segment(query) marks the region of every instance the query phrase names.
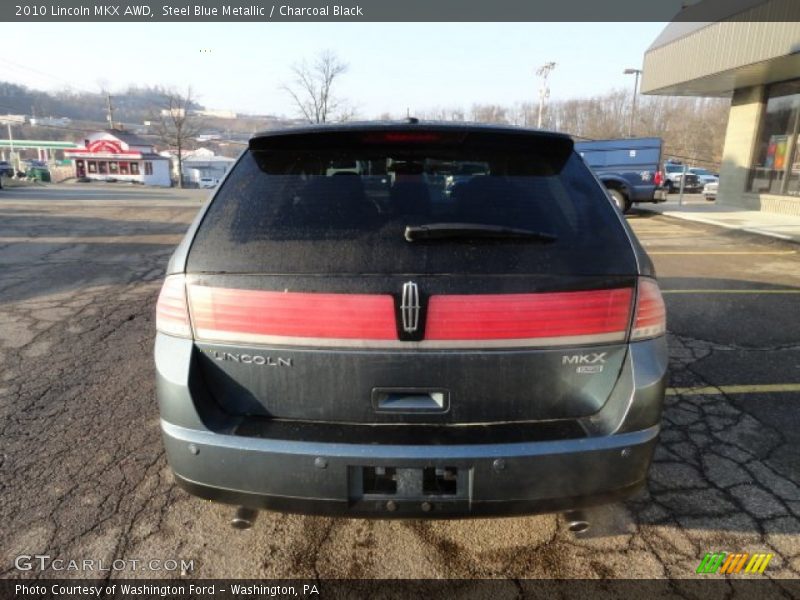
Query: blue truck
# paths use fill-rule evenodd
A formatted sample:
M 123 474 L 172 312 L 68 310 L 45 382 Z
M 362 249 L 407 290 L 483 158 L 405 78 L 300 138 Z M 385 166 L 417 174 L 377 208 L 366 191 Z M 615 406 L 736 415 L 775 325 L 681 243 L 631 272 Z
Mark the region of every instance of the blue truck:
M 575 143 L 576 150 L 607 189 L 612 199 L 621 211 L 627 212 L 633 204 L 643 202 L 651 203 L 667 201 L 667 189 L 663 187 L 664 177 L 661 169 L 662 139 L 657 137 L 636 138 L 584 141 Z

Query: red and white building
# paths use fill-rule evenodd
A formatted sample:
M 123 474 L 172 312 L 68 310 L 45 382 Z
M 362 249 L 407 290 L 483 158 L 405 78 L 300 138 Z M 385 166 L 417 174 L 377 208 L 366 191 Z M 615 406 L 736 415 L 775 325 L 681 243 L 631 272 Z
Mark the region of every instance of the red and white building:
M 84 141 L 84 146 L 64 151 L 65 157 L 73 161 L 76 177 L 102 181 L 112 180 L 123 181 L 134 181 L 153 186 L 171 186 L 170 167 L 169 159 L 157 154 L 153 145 L 146 140 L 128 132 L 116 129 L 108 129 L 90 134 Z

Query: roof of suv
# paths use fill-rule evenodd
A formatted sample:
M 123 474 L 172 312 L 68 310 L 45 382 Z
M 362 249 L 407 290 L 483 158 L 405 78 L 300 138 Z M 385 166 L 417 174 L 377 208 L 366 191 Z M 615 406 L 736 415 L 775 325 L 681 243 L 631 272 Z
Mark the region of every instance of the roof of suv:
M 571 137 L 565 134 L 546 130 L 505 125 L 489 124 L 470 122 L 436 121 L 426 121 L 410 118 L 402 121 L 368 121 L 316 124 L 257 132 L 252 136 L 251 140 L 270 137 L 318 133 L 353 132 L 380 130 L 384 131 L 388 130 L 407 131 L 422 130 L 429 131 L 434 130 L 470 133 L 468 132 L 526 135 L 533 135 L 550 138 L 561 141 L 566 140 L 572 141 Z

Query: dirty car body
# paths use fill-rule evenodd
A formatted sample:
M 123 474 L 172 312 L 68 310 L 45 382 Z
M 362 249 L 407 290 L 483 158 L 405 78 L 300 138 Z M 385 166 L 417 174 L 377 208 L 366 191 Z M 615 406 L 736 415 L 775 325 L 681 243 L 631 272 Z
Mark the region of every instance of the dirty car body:
M 448 518 L 560 511 L 616 500 L 634 492 L 644 483 L 659 431 L 667 366 L 664 307 L 650 260 L 566 136 L 524 129 L 411 122 L 373 123 L 301 128 L 256 135 L 200 214 L 173 255 L 158 303 L 155 357 L 162 432 L 168 459 L 178 484 L 197 496 L 252 508 L 347 516 Z M 466 163 L 476 175 L 463 178 Z

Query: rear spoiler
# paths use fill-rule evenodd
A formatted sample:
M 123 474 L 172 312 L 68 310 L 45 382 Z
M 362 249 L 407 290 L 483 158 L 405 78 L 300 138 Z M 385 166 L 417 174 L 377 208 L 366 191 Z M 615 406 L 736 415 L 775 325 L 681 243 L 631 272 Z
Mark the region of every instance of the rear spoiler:
M 480 127 L 476 126 L 428 125 L 418 124 L 377 127 L 373 126 L 350 126 L 290 129 L 260 134 L 250 139 L 249 149 L 256 152 L 273 151 L 299 151 L 350 148 L 364 146 L 395 148 L 400 144 L 407 147 L 420 146 L 440 147 L 445 146 L 456 146 L 467 149 L 474 144 L 476 150 L 501 152 L 505 154 L 539 152 L 546 150 L 551 157 L 566 160 L 575 146 L 571 138 L 562 134 L 520 128 Z

